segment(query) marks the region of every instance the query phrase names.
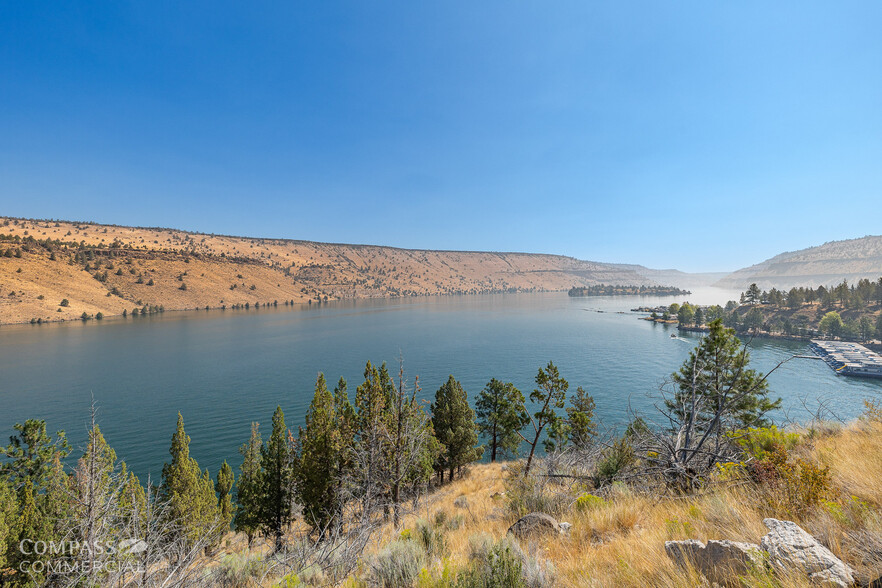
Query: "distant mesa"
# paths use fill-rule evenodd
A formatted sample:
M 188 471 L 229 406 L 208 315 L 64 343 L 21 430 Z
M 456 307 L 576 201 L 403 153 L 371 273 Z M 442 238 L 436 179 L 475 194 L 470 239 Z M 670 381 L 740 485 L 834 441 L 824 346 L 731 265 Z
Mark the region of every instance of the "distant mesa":
M 140 317 L 164 310 L 224 310 L 274 308 L 347 299 L 565 291 L 574 285 L 622 284 L 632 286 L 651 286 L 659 283 L 629 268 L 557 255 L 523 253 L 413 250 L 390 247 L 202 234 L 172 229 L 102 225 L 92 223 L 0 217 L 0 323 L 40 323 L 64 320 L 90 321 L 113 316 Z
M 733 289 L 744 289 L 755 283 L 762 289 L 789 289 L 793 287 L 837 284 L 845 280 L 852 284 L 863 278 L 873 280 L 882 274 L 882 236 L 867 236 L 862 238 L 829 242 L 822 245 L 796 251 L 782 253 L 755 265 L 741 269 L 728 275 L 716 282 L 716 286 Z

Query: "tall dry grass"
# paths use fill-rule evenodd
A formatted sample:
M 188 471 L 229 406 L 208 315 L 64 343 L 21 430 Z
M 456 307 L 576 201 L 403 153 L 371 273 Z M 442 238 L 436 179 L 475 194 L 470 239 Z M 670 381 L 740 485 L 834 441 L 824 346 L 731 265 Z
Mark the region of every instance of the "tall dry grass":
M 795 451 L 802 460 L 830 469 L 833 489 L 820 504 L 799 514 L 780 511 L 765 489 L 747 481 L 716 485 L 702 494 L 678 498 L 651 496 L 617 486 L 605 499 L 579 509 L 574 502 L 557 517 L 572 524 L 569 536 L 553 537 L 520 542 L 525 554 L 553 563 L 557 579 L 555 585 L 565 587 L 649 586 L 672 587 L 700 586 L 704 581 L 697 573 L 675 566 L 664 553 L 664 541 L 688 539 L 726 539 L 758 543 L 767 530 L 761 521 L 768 516 L 796 521 L 857 570 L 861 577 L 882 575 L 882 422 L 863 419 L 847 426 L 805 436 Z M 504 496 L 493 496 L 506 490 L 506 477 L 519 473 L 501 464 L 474 465 L 468 475 L 437 490 L 423 511 L 404 520 L 403 529 L 413 529 L 419 518 L 444 530 L 446 555 L 431 560 L 423 577 L 436 579 L 468 565 L 470 538 L 482 533 L 501 539 L 517 517 Z M 790 587 L 810 586 L 802 577 L 771 577 L 758 572 L 756 576 L 744 579 L 745 584 Z M 401 537 L 402 529 L 385 528 L 378 538 L 377 547 Z

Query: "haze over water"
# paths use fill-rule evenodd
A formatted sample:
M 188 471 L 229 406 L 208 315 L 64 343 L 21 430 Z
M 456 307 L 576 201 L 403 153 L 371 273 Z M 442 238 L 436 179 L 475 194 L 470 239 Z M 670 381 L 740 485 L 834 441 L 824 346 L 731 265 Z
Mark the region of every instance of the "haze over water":
M 239 446 L 247 441 L 251 421 L 259 421 L 266 437 L 273 409 L 279 403 L 295 436 L 312 396 L 316 374 L 323 371 L 331 388 L 341 375 L 347 379 L 351 399 L 362 379 L 365 362 L 386 363 L 396 376 L 401 355 L 409 385 L 420 375 L 421 396 L 428 400 L 451 373 L 462 382 L 471 401 L 491 377 L 513 382 L 528 396 L 538 368 L 553 360 L 572 387 L 584 386 L 595 398 L 600 426 L 619 426 L 629 419 L 629 408 L 652 418 L 659 383 L 679 367 L 698 340 L 697 333 L 670 338 L 677 329 L 640 320 L 628 310 L 637 306 L 680 303 L 684 297 L 607 297 L 569 298 L 564 292 L 341 302 L 300 309 L 171 313 L 98 323 L 3 327 L 0 331 L 1 398 L 0 433 L 5 440 L 15 423 L 30 418 L 46 419 L 49 431 L 65 429 L 78 456 L 86 436 L 91 393 L 99 408 L 98 421 L 109 443 L 144 482 L 148 473 L 158 481 L 179 411 L 183 413 L 193 456 L 214 474 L 224 458 L 237 468 Z M 855 417 L 862 408 L 862 399 L 882 396 L 882 381 L 839 378 L 821 361 L 795 358 L 769 377 L 773 394 L 784 398 L 784 410 L 775 417 L 806 420 L 822 401 L 841 418 Z M 759 339 L 751 343 L 752 366 L 765 371 L 789 356 L 808 352 L 806 343 Z M 706 288 L 685 298 L 696 304 L 724 303 L 738 293 Z

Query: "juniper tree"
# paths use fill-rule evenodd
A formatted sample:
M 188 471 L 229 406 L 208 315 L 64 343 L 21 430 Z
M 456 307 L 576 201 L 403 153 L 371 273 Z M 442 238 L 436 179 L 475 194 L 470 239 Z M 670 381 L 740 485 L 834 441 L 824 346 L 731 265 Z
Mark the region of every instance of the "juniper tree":
M 261 463 L 263 471 L 263 499 L 260 520 L 261 529 L 268 535 L 273 535 L 276 550 L 281 549 L 285 530 L 292 519 L 293 479 L 293 448 L 285 422 L 283 410 L 278 406 L 273 415 L 271 435 L 261 451 Z
M 12 543 L 12 539 L 16 536 L 19 516 L 18 515 L 19 507 L 15 495 L 3 477 L 0 477 L 0 574 L 7 568 L 8 561 L 7 554 L 7 544 Z
M 564 407 L 569 383 L 560 376 L 557 368 L 550 360 L 545 369 L 539 368 L 535 381 L 537 386 L 531 394 L 530 399 L 539 409 L 535 412 L 528 415 L 530 424 L 532 428 L 532 435 L 528 437 L 520 433 L 518 434 L 531 445 L 524 473 L 525 477 L 529 472 L 536 448 L 546 427 L 560 427 L 556 424 L 561 417 L 555 411 Z
M 314 395 L 305 418 L 306 427 L 299 430 L 298 440 L 299 458 L 296 463 L 296 496 L 304 511 L 304 518 L 315 530 L 325 531 L 332 518 L 338 514 L 340 497 L 338 493 L 339 486 L 337 478 L 340 459 L 339 453 L 343 450 L 343 442 L 337 429 L 337 420 L 335 398 L 328 389 L 324 375 L 320 373 L 317 378 Z
M 163 465 L 160 489 L 160 497 L 168 506 L 168 518 L 177 528 L 174 538 L 190 545 L 195 544 L 206 536 L 214 534 L 219 529 L 220 514 L 215 493 L 214 485 L 207 470 L 202 473 L 196 460 L 190 457 L 189 450 L 190 437 L 185 433 L 183 416 L 179 413 L 175 432 L 172 437 L 170 449 L 171 461 Z
M 263 503 L 263 474 L 261 464 L 261 456 L 262 442 L 259 430 L 259 424 L 255 422 L 251 424 L 251 432 L 249 441 L 240 448 L 240 453 L 243 457 L 238 482 L 236 486 L 236 502 L 238 507 L 235 514 L 235 529 L 246 534 L 249 549 L 255 535 L 260 527 L 261 508 Z
M 18 515 L 15 526 L 7 531 L 13 545 L 17 545 L 21 540 L 46 541 L 60 540 L 64 535 L 60 523 L 69 517 L 70 480 L 63 469 L 62 460 L 71 452 L 63 431 L 57 432 L 54 439 L 46 433 L 45 421 L 30 419 L 13 427 L 18 433 L 10 437 L 10 444 L 1 450 L 7 461 L 0 463 L 0 479 L 5 481 L 9 492 L 14 496 L 18 506 Z M 15 547 L 8 552 L 10 567 L 15 568 L 25 556 Z M 45 562 L 47 557 L 38 555 L 35 559 Z
M 379 370 L 368 361 L 364 373 L 364 381 L 356 390 L 355 400 L 356 416 L 356 431 L 353 455 L 355 462 L 355 490 L 361 501 L 362 516 L 368 517 L 388 499 L 388 468 L 386 446 L 389 437 L 387 413 L 394 385 L 388 375 L 385 364 Z
M 218 496 L 218 506 L 220 514 L 222 529 L 224 532 L 229 528 L 235 512 L 235 506 L 233 502 L 231 493 L 234 482 L 234 473 L 225 459 L 217 475 L 215 485 L 215 490 Z
M 449 480 L 453 480 L 456 471 L 466 465 L 480 458 L 484 449 L 478 446 L 477 427 L 475 423 L 475 414 L 468 402 L 467 393 L 456 379 L 450 374 L 448 381 L 439 388 L 435 395 L 435 401 L 431 404 L 432 422 L 435 435 L 442 447 L 435 466 L 443 484 L 444 469 L 449 471 Z
M 575 394 L 570 396 L 569 404 L 566 408 L 566 417 L 553 420 L 549 426 L 548 438 L 544 442 L 545 449 L 549 453 L 557 449 L 563 449 L 570 445 L 574 446 L 578 449 L 586 448 L 596 434 L 596 426 L 593 420 L 595 405 L 593 398 L 582 387 L 578 387 Z
M 399 364 L 398 389 L 390 404 L 388 415 L 390 436 L 388 445 L 389 453 L 389 477 L 393 515 L 393 523 L 396 528 L 401 524 L 401 505 L 404 500 L 418 496 L 419 489 L 426 484 L 431 478 L 434 463 L 441 451 L 441 447 L 434 434 L 431 421 L 416 398 L 420 388 L 416 378 L 411 394 L 408 395 L 404 378 L 403 362 Z
M 529 421 L 524 404 L 525 400 L 524 395 L 511 383 L 505 383 L 493 378 L 479 394 L 476 400 L 475 409 L 479 431 L 488 439 L 491 462 L 496 462 L 498 452 L 513 456 L 517 455 L 521 439 L 517 432 Z

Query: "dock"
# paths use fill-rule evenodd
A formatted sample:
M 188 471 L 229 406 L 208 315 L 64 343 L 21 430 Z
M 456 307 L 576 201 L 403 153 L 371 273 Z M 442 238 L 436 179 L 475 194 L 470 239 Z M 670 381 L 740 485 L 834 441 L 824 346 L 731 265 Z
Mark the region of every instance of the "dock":
M 882 378 L 882 356 L 857 343 L 836 341 L 811 340 L 811 349 L 838 375 L 873 378 Z

